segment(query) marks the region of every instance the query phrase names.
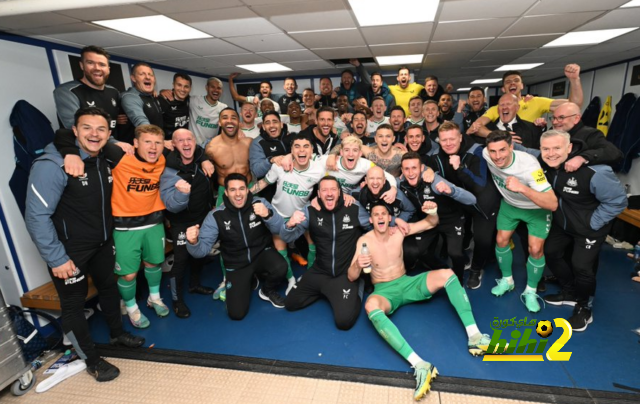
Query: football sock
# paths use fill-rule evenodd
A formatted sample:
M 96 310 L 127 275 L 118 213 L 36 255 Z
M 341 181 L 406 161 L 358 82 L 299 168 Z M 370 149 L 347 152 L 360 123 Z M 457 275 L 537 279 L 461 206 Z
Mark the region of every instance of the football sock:
M 288 256 L 288 252 L 286 248 L 283 250 L 278 250 L 278 252 L 285 260 L 287 264 L 287 273 L 286 278 L 289 279 L 293 277 L 293 274 L 289 257 Z
M 508 277 L 512 276 L 512 269 L 513 255 L 511 250 L 509 246 L 503 247 L 496 246 L 495 250 L 497 261 L 503 277 Z
M 536 259 L 529 255 L 526 266 L 527 270 L 527 285 L 532 288 L 536 289 L 539 282 L 543 275 L 544 269 L 546 264 L 544 255 L 538 259 Z
M 307 264 L 307 268 L 311 268 L 313 265 L 315 261 L 316 257 L 316 248 L 315 244 L 309 244 L 308 248 L 309 248 L 307 259 L 308 263 Z
M 117 283 L 119 291 L 121 296 L 124 301 L 128 312 L 129 308 L 133 308 L 132 312 L 133 311 L 137 310 L 137 306 L 135 298 L 136 292 L 136 286 L 137 282 L 135 277 L 132 281 L 128 281 L 123 277 L 119 277 Z
M 445 290 L 451 303 L 454 307 L 465 327 L 476 324 L 471 308 L 468 296 L 462 287 L 456 275 L 452 275 L 445 283 Z
M 153 267 L 145 267 L 144 272 L 145 270 L 145 277 L 147 280 L 149 286 L 150 296 L 152 300 L 156 300 L 160 298 L 159 292 L 162 275 L 162 270 L 158 265 Z
M 368 317 L 378 332 L 391 346 L 395 350 L 413 365 L 414 365 L 421 360 L 401 335 L 397 327 L 393 324 L 382 310 L 377 309 L 369 313 Z M 416 356 L 419 360 L 415 363 L 411 360 L 416 360 Z

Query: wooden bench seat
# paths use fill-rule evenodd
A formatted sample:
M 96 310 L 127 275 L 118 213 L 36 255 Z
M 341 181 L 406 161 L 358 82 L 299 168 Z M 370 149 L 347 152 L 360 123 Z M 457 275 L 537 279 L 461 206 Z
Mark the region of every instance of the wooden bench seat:
M 23 307 L 36 309 L 55 310 L 59 311 L 61 310 L 59 297 L 54 285 L 53 282 L 49 282 L 24 294 L 20 299 Z M 97 296 L 98 292 L 90 276 L 88 276 L 88 293 L 85 302 Z M 165 245 L 165 255 L 167 255 L 173 251 L 173 244 L 167 242 Z
M 52 282 L 49 282 L 24 294 L 20 299 L 23 307 L 29 308 L 51 310 L 61 311 L 59 296 Z M 90 276 L 88 276 L 88 283 L 89 287 L 87 296 L 85 300 L 88 300 L 98 295 L 97 290 Z
M 636 227 L 640 228 L 640 210 L 635 210 L 626 209 L 617 217 L 620 219 L 626 222 L 631 224 Z

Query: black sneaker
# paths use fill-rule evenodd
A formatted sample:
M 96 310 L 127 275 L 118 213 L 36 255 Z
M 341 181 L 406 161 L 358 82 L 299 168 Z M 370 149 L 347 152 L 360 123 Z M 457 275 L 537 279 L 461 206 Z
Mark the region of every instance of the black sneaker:
M 114 338 L 110 338 L 110 344 L 116 346 L 121 345 L 130 348 L 137 348 L 141 346 L 145 343 L 145 338 L 137 336 L 125 331 L 119 336 Z
M 576 305 L 573 312 L 572 316 L 567 320 L 571 326 L 573 331 L 577 332 L 581 332 L 586 330 L 588 325 L 593 322 L 593 318 L 591 309 L 584 307 L 580 305 Z
M 87 366 L 86 371 L 91 375 L 99 382 L 105 382 L 110 381 L 118 377 L 120 373 L 119 369 L 105 360 L 100 358 L 99 362 L 95 365 L 91 366 Z
M 478 289 L 481 285 L 481 281 L 483 273 L 483 270 L 470 270 L 469 272 L 469 276 L 467 280 L 467 288 L 472 289 Z
M 180 300 L 176 301 L 173 301 L 173 310 L 177 317 L 180 318 L 186 318 L 190 317 L 191 312 L 184 302 Z
M 208 295 L 212 295 L 214 293 L 214 289 L 212 288 L 201 285 L 196 285 L 198 286 L 189 287 L 189 293 L 194 294 Z
M 576 306 L 577 302 L 575 296 L 572 294 L 567 292 L 561 291 L 560 293 L 543 296 L 543 300 L 548 304 L 556 306 L 566 305 L 571 306 Z
M 545 280 L 543 277 L 539 282 L 537 286 L 537 293 L 542 293 L 546 292 L 547 289 Z
M 273 290 L 268 291 L 264 291 L 264 289 L 260 289 L 259 293 L 259 297 L 263 300 L 268 301 L 275 307 L 280 309 L 285 307 L 284 299 L 277 291 Z

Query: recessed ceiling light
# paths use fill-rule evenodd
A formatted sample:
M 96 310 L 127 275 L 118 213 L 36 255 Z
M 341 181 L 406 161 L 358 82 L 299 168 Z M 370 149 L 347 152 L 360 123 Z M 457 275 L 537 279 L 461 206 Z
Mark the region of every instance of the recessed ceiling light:
M 499 78 L 494 78 L 496 79 L 481 79 L 475 80 L 469 84 L 483 84 L 496 83 L 501 81 L 503 79 Z
M 611 29 L 603 30 L 584 31 L 576 32 L 570 32 L 544 45 L 543 47 L 560 47 L 565 46 L 588 45 L 598 44 L 638 29 L 638 27 L 632 28 Z
M 640 7 L 640 0 L 633 0 L 626 3 L 619 7 L 621 8 L 636 7 Z
M 423 60 L 424 55 L 420 54 L 415 54 L 411 55 L 386 56 L 379 56 L 375 58 L 380 66 L 392 65 L 405 64 L 411 64 L 422 63 L 422 58 Z
M 192 39 L 211 38 L 212 36 L 189 26 L 162 15 L 153 16 L 129 18 L 109 20 L 93 21 L 95 24 L 152 41 L 156 42 L 173 41 Z
M 461 88 L 459 88 L 455 91 L 467 91 L 471 89 L 471 87 L 465 87 Z
M 349 0 L 352 9 L 361 27 L 370 26 L 417 23 L 424 22 L 430 22 L 434 21 L 440 0 L 406 0 L 393 2 L 386 0 Z
M 264 63 L 260 64 L 256 64 L 236 65 L 237 67 L 257 73 L 273 72 L 284 71 L 291 71 L 292 69 L 278 63 Z
M 519 64 L 503 65 L 503 66 L 496 69 L 493 71 L 499 71 L 520 70 L 529 70 L 544 64 L 545 63 L 530 63 L 528 64 Z

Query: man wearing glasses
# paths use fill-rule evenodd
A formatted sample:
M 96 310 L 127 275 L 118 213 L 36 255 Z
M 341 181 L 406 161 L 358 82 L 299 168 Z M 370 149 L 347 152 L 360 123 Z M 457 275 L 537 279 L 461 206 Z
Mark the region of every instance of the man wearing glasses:
M 506 94 L 510 93 L 518 97 L 520 108 L 518 115 L 521 119 L 532 122 L 541 117 L 546 113 L 553 112 L 561 105 L 569 101 L 581 106 L 583 101 L 583 93 L 580 78 L 580 66 L 576 64 L 568 64 L 564 70 L 564 74 L 569 80 L 570 86 L 569 95 L 569 99 L 554 99 L 542 97 L 534 97 L 527 99 L 521 94 L 524 86 L 520 71 L 507 71 L 503 76 L 503 84 L 502 91 Z M 486 138 L 491 131 L 485 127 L 490 122 L 496 121 L 499 117 L 498 106 L 493 106 L 481 117 L 476 120 L 466 133 L 470 135 L 474 134 L 481 137 Z
M 571 135 L 571 140 L 578 139 L 585 143 L 583 149 L 576 155 L 572 157 L 565 162 L 564 167 L 567 172 L 574 172 L 584 165 L 593 165 L 602 164 L 611 165 L 620 161 L 623 157 L 623 153 L 612 143 L 607 141 L 603 133 L 598 129 L 586 126 L 581 120 L 580 107 L 572 102 L 567 102 L 557 107 L 553 113 L 551 120 L 554 129 L 567 132 Z

